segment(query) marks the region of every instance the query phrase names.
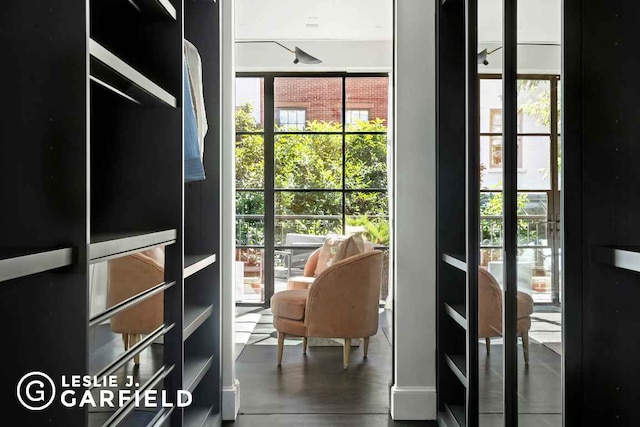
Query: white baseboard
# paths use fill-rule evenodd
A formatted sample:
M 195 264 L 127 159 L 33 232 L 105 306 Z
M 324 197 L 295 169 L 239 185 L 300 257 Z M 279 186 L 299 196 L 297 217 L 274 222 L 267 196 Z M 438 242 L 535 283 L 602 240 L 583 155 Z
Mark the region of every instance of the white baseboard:
M 233 386 L 227 387 L 223 387 L 222 394 L 222 417 L 223 421 L 234 421 L 239 413 L 240 403 L 240 385 L 239 381 L 235 378 Z
M 437 395 L 435 387 L 400 386 L 392 385 L 390 393 L 391 417 L 395 420 L 435 420 L 437 417 Z

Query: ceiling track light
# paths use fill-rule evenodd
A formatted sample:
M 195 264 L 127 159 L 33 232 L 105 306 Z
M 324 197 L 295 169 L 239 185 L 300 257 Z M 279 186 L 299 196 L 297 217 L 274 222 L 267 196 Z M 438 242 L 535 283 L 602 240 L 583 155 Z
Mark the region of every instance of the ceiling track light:
M 300 63 L 307 64 L 319 64 L 323 62 L 321 60 L 307 53 L 301 49 L 297 46 L 294 47 L 294 49 L 289 48 L 280 43 L 276 41 L 236 41 L 236 43 L 274 43 L 288 51 L 294 54 L 294 58 L 293 63 L 296 64 Z
M 477 54 L 477 63 L 485 65 L 485 66 L 489 64 L 488 60 L 488 56 L 502 48 L 502 46 L 501 46 L 489 51 L 486 48 Z M 539 46 L 561 46 L 557 43 L 518 43 L 518 45 Z

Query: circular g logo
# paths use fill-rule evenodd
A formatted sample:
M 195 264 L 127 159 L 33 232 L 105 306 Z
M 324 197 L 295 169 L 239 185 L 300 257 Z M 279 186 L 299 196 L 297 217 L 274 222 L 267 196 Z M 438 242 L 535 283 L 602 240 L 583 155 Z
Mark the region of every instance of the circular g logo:
M 24 407 L 33 411 L 40 411 L 45 409 L 51 405 L 55 397 L 56 389 L 54 382 L 48 375 L 38 371 L 34 371 L 24 375 L 18 383 L 16 391 L 18 400 Z

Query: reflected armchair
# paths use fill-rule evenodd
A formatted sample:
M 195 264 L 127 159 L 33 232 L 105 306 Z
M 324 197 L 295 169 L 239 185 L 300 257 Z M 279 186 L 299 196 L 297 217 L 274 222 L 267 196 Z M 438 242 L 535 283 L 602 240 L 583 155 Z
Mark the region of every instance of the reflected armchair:
M 494 276 L 484 267 L 479 267 L 478 290 L 478 338 L 485 338 L 485 341 L 487 354 L 490 354 L 491 337 L 502 337 L 502 291 Z M 529 294 L 519 291 L 517 294 L 517 333 L 522 337 L 524 360 L 527 365 L 529 362 L 529 341 L 528 332 L 531 326 L 531 315 L 533 312 L 534 302 L 532 298 Z
M 107 306 L 111 307 L 131 297 L 139 294 L 163 282 L 164 278 L 164 251 L 161 247 L 119 258 L 108 261 L 107 296 Z M 140 335 L 152 332 L 162 324 L 164 315 L 163 294 L 159 293 L 140 303 L 117 314 L 110 320 L 111 332 L 122 334 L 125 351 L 140 341 Z M 134 357 L 134 364 L 139 365 L 139 354 Z

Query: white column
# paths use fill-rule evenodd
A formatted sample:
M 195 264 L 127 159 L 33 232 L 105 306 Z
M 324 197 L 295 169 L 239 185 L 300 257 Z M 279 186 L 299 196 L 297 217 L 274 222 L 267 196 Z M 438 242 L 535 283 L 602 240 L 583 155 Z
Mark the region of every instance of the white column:
M 220 0 L 221 29 L 221 60 L 222 136 L 221 143 L 222 147 L 221 174 L 222 201 L 221 212 L 221 234 L 222 238 L 221 247 L 225 255 L 221 257 L 222 295 L 222 369 L 223 373 L 222 396 L 222 414 L 223 420 L 235 420 L 239 410 L 240 398 L 239 382 L 236 378 L 234 353 L 235 345 L 235 255 L 235 160 L 234 156 L 235 142 L 235 76 L 234 53 L 234 0 Z
M 438 1 L 412 0 L 396 0 L 395 45 L 395 167 L 395 177 L 393 210 L 395 231 L 394 242 L 395 251 L 394 334 L 394 383 L 391 389 L 391 415 L 396 420 L 431 420 L 436 418 L 436 309 L 435 302 L 436 238 L 436 181 L 435 108 L 435 5 Z

